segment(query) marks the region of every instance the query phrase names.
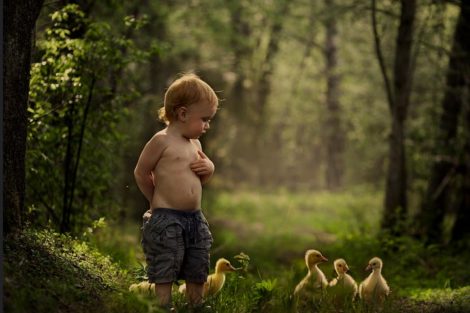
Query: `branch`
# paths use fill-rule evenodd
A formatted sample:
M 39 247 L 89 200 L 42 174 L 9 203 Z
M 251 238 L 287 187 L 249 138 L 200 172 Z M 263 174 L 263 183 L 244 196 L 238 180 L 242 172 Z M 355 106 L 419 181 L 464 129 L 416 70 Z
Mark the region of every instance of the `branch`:
M 44 206 L 48 212 L 51 216 L 53 220 L 56 225 L 60 226 L 60 221 L 53 209 L 43 198 L 39 192 L 37 192 L 37 190 L 32 187 L 31 189 L 33 192 L 35 196 Z
M 384 81 L 384 85 L 386 90 L 387 97 L 390 111 L 393 112 L 394 103 L 394 99 L 391 86 L 390 81 L 387 74 L 384 60 L 381 47 L 379 35 L 378 35 L 376 15 L 376 0 L 371 0 L 372 6 L 371 14 L 372 18 L 372 25 L 374 38 L 375 48 L 376 53 Z
M 80 131 L 79 144 L 74 167 L 72 175 L 71 190 L 71 194 L 69 200 L 68 208 L 68 212 L 71 212 L 74 195 L 75 187 L 77 178 L 77 174 L 79 165 L 82 146 L 84 140 L 84 136 L 87 118 L 88 118 L 89 109 L 91 105 L 96 78 L 93 73 L 91 82 L 86 105 Z
M 297 79 L 293 80 L 293 99 L 297 96 L 300 86 L 300 82 L 302 79 L 304 72 L 306 68 L 306 62 L 310 57 L 313 49 L 315 48 L 321 51 L 323 55 L 325 52 L 325 47 L 316 42 L 314 37 L 315 31 L 315 25 L 316 17 L 313 9 L 313 5 L 311 5 L 310 8 L 309 21 L 308 28 L 310 31 L 305 47 L 303 55 L 299 65 L 299 72 L 296 76 Z M 296 38 L 297 40 L 300 38 Z

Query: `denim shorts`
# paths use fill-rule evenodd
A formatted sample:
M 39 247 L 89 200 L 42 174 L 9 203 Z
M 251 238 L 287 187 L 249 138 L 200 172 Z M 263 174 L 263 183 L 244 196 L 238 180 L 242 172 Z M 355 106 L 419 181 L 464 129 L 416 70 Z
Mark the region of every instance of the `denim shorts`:
M 150 219 L 144 221 L 143 228 L 142 245 L 147 264 L 147 273 L 150 283 L 169 283 L 182 279 L 192 283 L 204 283 L 207 279 L 209 268 L 210 250 L 213 240 L 208 223 L 201 210 L 192 211 L 190 212 L 164 208 L 153 209 Z

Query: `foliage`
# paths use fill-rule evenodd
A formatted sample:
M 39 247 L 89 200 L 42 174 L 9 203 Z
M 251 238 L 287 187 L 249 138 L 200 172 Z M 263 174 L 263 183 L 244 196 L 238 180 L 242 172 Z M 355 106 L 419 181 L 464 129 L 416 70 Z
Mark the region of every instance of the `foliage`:
M 76 240 L 69 236 L 47 231 L 28 230 L 22 233 L 13 235 L 5 239 L 4 280 L 4 303 L 6 312 L 134 312 L 146 312 L 146 306 L 131 295 L 127 293 L 127 287 L 129 283 L 127 272 L 111 261 L 109 257 L 104 255 L 84 242 Z
M 222 210 L 215 210 L 207 214 L 215 240 L 211 256 L 212 262 L 221 257 L 228 258 L 239 271 L 226 274 L 226 282 L 221 292 L 206 300 L 205 306 L 210 306 L 209 311 L 225 313 L 268 312 L 292 312 L 292 293 L 296 285 L 306 274 L 303 252 L 312 248 L 320 250 L 329 260 L 319 266 L 329 280 L 335 277 L 332 262 L 337 258 L 345 258 L 350 268 L 350 274 L 360 283 L 368 274 L 363 270 L 371 256 L 380 256 L 384 262 L 383 274 L 391 287 L 393 293 L 381 312 L 461 312 L 467 310 L 469 293 L 467 283 L 470 278 L 467 266 L 470 259 L 468 249 L 454 249 L 444 246 L 426 247 L 422 242 L 406 237 L 388 237 L 379 233 L 358 233 L 344 234 L 327 243 L 316 237 L 304 238 L 297 236 L 280 238 L 275 232 L 268 230 L 261 236 L 256 234 L 249 239 L 239 237 L 243 234 L 237 229 L 221 228 L 219 216 L 225 216 Z M 105 226 L 98 220 L 93 224 L 102 225 L 86 235 L 86 242 L 48 231 L 26 231 L 22 234 L 8 238 L 5 243 L 5 296 L 8 312 L 22 312 L 35 305 L 38 312 L 62 311 L 73 312 L 152 312 L 156 310 L 154 296 L 143 297 L 130 295 L 126 290 L 130 284 L 145 279 L 142 251 L 139 247 L 139 224 L 119 225 L 109 223 Z M 264 214 L 264 221 L 273 228 L 295 229 L 295 223 L 290 222 L 285 214 L 281 222 L 274 215 Z M 336 194 L 339 200 L 324 194 L 318 196 L 323 210 L 328 211 L 350 197 Z M 185 298 L 178 294 L 175 286 L 174 297 L 177 312 L 190 312 Z M 272 207 L 273 195 L 258 195 L 256 210 Z M 364 313 L 371 311 L 360 302 L 356 302 L 344 308 L 344 312 Z M 319 307 L 319 312 L 333 312 L 327 298 Z M 232 194 L 233 200 L 222 194 L 225 203 L 239 201 L 242 194 Z M 222 241 L 229 236 L 225 233 L 231 233 L 241 244 Z M 257 220 L 247 219 L 242 223 L 249 230 Z M 330 231 L 340 234 L 345 226 L 341 224 L 335 224 L 337 228 Z M 331 211 L 331 218 L 335 219 L 335 214 L 341 214 L 342 210 Z M 291 195 L 291 200 L 296 203 L 296 197 L 307 197 L 303 195 Z M 41 288 L 30 288 L 29 281 Z M 348 223 L 357 223 L 352 219 L 348 219 Z M 355 229 L 350 226 L 345 229 Z
M 141 254 L 140 239 L 140 229 L 136 224 L 110 222 L 104 227 L 99 228 L 87 233 L 86 236 L 82 236 L 83 240 L 85 240 L 91 245 L 103 253 L 107 255 L 116 263 L 125 268 L 134 268 L 133 273 L 133 277 L 136 277 L 138 281 L 144 280 L 146 276 L 144 266 L 145 260 Z
M 119 124 L 123 122 L 127 112 L 126 103 L 136 96 L 132 90 L 120 89 L 121 80 L 127 66 L 145 59 L 146 55 L 136 47 L 132 41 L 125 37 L 110 36 L 111 25 L 93 21 L 87 18 L 77 5 L 68 5 L 51 15 L 52 26 L 45 30 L 45 37 L 37 43 L 41 57 L 39 62 L 33 64 L 31 71 L 29 117 L 26 164 L 27 176 L 27 201 L 32 221 L 36 224 L 51 225 L 64 231 L 77 231 L 116 205 L 111 196 L 110 191 L 119 161 L 120 146 L 115 143 L 125 140 L 125 134 Z M 139 27 L 138 22 L 126 20 L 130 27 Z
M 449 288 L 417 290 L 412 293 L 411 298 L 417 300 L 422 301 L 426 301 L 434 303 L 444 307 L 449 303 L 453 303 L 457 310 L 459 310 L 462 312 L 470 311 L 470 286 L 454 289 Z

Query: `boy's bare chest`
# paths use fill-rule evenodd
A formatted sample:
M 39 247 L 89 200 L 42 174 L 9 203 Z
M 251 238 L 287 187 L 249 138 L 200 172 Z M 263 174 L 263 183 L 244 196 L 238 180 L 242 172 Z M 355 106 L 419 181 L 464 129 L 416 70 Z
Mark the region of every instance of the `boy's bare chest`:
M 191 143 L 186 143 L 188 144 L 183 144 L 175 145 L 168 147 L 165 151 L 162 157 L 162 161 L 178 164 L 176 163 L 186 163 L 188 164 L 198 159 L 197 149 L 195 145 Z

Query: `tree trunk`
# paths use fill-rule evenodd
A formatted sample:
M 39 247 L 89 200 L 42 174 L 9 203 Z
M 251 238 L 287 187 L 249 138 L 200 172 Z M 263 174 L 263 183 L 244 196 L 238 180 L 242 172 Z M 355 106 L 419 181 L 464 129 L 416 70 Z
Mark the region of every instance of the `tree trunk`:
M 343 169 L 344 131 L 341 122 L 341 108 L 339 100 L 339 90 L 340 78 L 338 72 L 337 62 L 338 55 L 337 50 L 337 43 L 338 39 L 337 32 L 337 25 L 335 17 L 330 13 L 325 23 L 326 33 L 324 54 L 326 63 L 326 78 L 327 82 L 326 97 L 326 120 L 325 124 L 326 154 L 326 184 L 328 189 L 333 191 L 339 189 L 342 184 Z M 330 0 L 324 0 L 329 12 L 334 8 L 334 2 Z
M 250 181 L 254 180 L 253 170 L 240 156 L 241 151 L 244 151 L 249 144 L 250 136 L 248 136 L 250 125 L 254 124 L 254 119 L 248 104 L 250 96 L 249 90 L 245 85 L 245 81 L 248 77 L 247 73 L 246 64 L 253 52 L 253 47 L 245 40 L 253 34 L 251 27 L 244 17 L 245 10 L 239 1 L 228 1 L 226 4 L 230 14 L 231 35 L 230 40 L 234 55 L 231 67 L 232 72 L 235 73 L 235 80 L 231 89 L 227 96 L 227 101 L 225 105 L 231 117 L 235 119 L 233 130 L 234 134 L 238 139 L 233 144 L 230 149 L 231 160 L 223 160 L 229 168 L 229 173 L 230 181 Z M 251 159 L 251 154 L 249 157 L 245 157 L 245 159 Z
M 470 240 L 470 228 L 467 226 L 470 225 L 470 109 L 468 105 L 470 101 L 469 97 L 470 93 L 469 83 L 470 84 L 469 78 L 467 75 L 467 97 L 466 102 L 467 106 L 466 121 L 466 128 L 467 140 L 464 147 L 462 167 L 462 172 L 463 176 L 461 188 L 457 191 L 461 198 L 457 208 L 456 221 L 452 230 L 451 241 L 454 242 L 465 239 Z M 470 56 L 467 52 L 467 61 L 469 60 Z M 467 74 L 469 69 L 467 66 Z M 469 30 L 467 26 L 467 31 Z
M 411 91 L 412 81 L 412 72 L 411 61 L 413 34 L 416 9 L 416 0 L 401 0 L 401 7 L 400 22 L 397 36 L 396 45 L 393 76 L 393 90 L 388 84 L 388 80 L 384 68 L 382 69 L 386 85 L 392 120 L 392 126 L 389 145 L 389 163 L 386 183 L 385 206 L 382 221 L 382 229 L 396 233 L 400 232 L 404 220 L 407 212 L 407 198 L 406 194 L 407 186 L 406 153 L 404 144 L 405 134 L 405 124 Z M 375 29 L 375 1 L 373 1 L 373 7 L 374 31 Z M 379 55 L 379 61 L 384 59 Z M 377 49 L 378 54 L 380 53 L 380 49 Z
M 270 37 L 265 58 L 262 67 L 260 78 L 258 84 L 256 107 L 256 127 L 253 145 L 254 145 L 256 153 L 255 157 L 257 161 L 259 170 L 258 184 L 262 186 L 268 183 L 272 178 L 267 176 L 270 174 L 271 170 L 268 166 L 263 166 L 263 164 L 272 164 L 268 158 L 273 154 L 265 150 L 266 148 L 263 142 L 266 138 L 265 137 L 266 122 L 267 118 L 266 113 L 266 109 L 271 91 L 271 78 L 274 68 L 274 60 L 279 50 L 279 45 L 284 19 L 288 13 L 290 1 L 286 0 L 280 0 L 276 9 L 273 22 L 270 31 Z
M 5 0 L 4 5 L 4 23 L 5 29 L 3 74 L 4 102 L 3 124 L 4 130 L 3 170 L 4 174 L 4 234 L 8 233 L 21 227 L 24 208 L 25 182 L 25 158 L 27 123 L 27 111 L 33 31 L 44 0 Z
M 465 234 L 469 234 L 468 227 L 470 220 L 470 163 L 470 137 L 470 110 L 469 106 L 470 86 L 470 44 L 467 37 L 470 32 L 470 4 L 462 1 L 460 14 L 454 36 L 454 41 L 450 56 L 446 82 L 446 89 L 442 104 L 442 111 L 439 126 L 439 135 L 435 149 L 435 157 L 427 190 L 418 220 L 420 234 L 430 243 L 438 243 L 442 240 L 443 220 L 451 198 L 452 186 L 451 182 L 455 176 L 460 174 L 463 176 L 461 190 L 456 190 L 456 194 L 462 199 L 458 208 L 457 219 L 453 231 L 452 238 L 456 240 L 463 238 Z M 462 111 L 467 115 L 465 125 L 467 137 L 465 141 L 463 155 L 463 163 L 460 167 L 457 161 L 459 152 L 456 148 L 459 116 Z

